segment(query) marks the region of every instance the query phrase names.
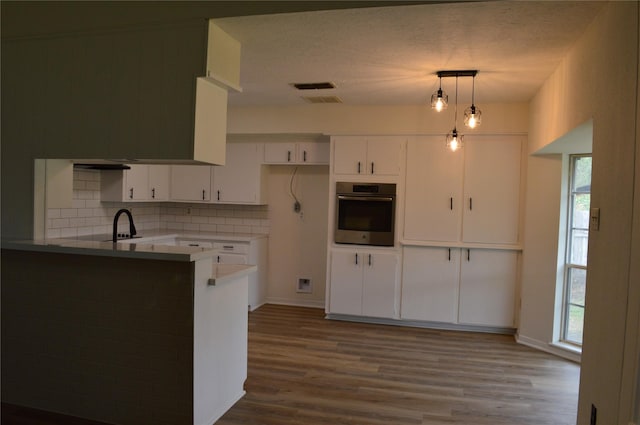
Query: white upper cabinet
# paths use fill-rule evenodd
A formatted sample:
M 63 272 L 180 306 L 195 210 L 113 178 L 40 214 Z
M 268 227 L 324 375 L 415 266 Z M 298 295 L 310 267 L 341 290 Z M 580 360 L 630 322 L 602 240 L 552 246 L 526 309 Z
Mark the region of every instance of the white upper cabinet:
M 417 241 L 486 243 L 497 244 L 517 244 L 519 240 L 520 173 L 522 136 L 467 136 L 463 150 L 455 152 L 447 151 L 443 137 L 429 136 L 410 140 L 407 149 L 407 161 L 404 239 Z
M 260 143 L 249 143 L 240 142 L 227 144 L 227 156 L 226 165 L 213 167 L 213 189 L 211 202 L 216 203 L 251 204 L 265 204 L 267 200 L 267 184 L 266 167 L 262 163 L 264 144 Z
M 129 164 L 130 169 L 124 170 L 103 170 L 101 173 L 101 200 L 106 201 L 129 202 L 152 201 L 160 201 L 168 199 L 169 166 L 164 165 Z
M 329 142 L 265 142 L 264 162 L 268 164 L 293 164 L 297 165 L 312 164 L 329 164 Z
M 402 156 L 401 155 L 404 143 L 404 139 L 399 137 L 387 137 L 383 136 L 367 137 L 362 136 L 346 137 L 333 137 L 334 148 L 333 157 L 333 173 L 335 174 L 395 176 L 399 174 Z
M 463 232 L 462 236 L 463 242 L 507 243 L 518 243 L 519 217 L 520 177 L 521 151 L 522 147 L 521 137 L 507 136 L 494 137 L 482 136 L 467 136 L 465 143 L 464 198 Z
M 171 168 L 170 184 L 171 188 L 171 200 L 179 201 L 202 202 L 208 202 L 211 198 L 211 183 L 212 167 L 199 165 L 172 165 Z
M 150 165 L 148 169 L 148 175 L 149 181 L 148 192 L 151 200 L 156 201 L 165 201 L 169 200 L 170 180 L 170 165 Z
M 445 148 L 444 138 L 437 137 L 422 137 L 418 139 L 409 141 L 407 148 L 407 169 L 404 238 L 408 240 L 433 241 L 457 241 L 460 237 L 463 205 L 462 190 L 463 176 L 462 172 L 463 158 L 462 152 L 452 152 Z

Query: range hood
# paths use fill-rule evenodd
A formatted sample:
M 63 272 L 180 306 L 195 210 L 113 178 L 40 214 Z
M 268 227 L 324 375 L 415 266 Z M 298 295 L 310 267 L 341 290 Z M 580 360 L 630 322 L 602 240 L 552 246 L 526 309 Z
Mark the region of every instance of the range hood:
M 125 164 L 119 163 L 74 163 L 73 166 L 74 169 L 89 170 L 127 170 L 131 168 L 130 166 Z

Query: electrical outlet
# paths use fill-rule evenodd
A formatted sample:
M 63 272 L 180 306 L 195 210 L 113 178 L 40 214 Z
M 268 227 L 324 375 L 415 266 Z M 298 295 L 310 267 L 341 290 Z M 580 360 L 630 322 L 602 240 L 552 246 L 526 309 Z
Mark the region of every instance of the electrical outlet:
M 591 406 L 591 412 L 590 425 L 596 425 L 597 421 L 597 409 L 595 405 L 593 403 Z

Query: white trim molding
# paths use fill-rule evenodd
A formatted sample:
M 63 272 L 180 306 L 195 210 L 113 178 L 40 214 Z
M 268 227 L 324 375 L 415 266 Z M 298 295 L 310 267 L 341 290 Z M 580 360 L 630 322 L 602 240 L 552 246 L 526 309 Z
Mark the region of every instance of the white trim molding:
M 550 343 L 539 341 L 535 339 L 516 334 L 515 338 L 517 343 L 524 345 L 558 356 L 577 363 L 581 363 L 581 352 L 577 349 L 573 349 L 561 343 Z

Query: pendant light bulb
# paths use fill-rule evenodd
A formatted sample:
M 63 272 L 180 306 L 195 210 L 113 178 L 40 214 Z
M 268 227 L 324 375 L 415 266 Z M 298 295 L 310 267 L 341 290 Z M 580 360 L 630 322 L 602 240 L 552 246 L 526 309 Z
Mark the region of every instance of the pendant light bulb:
M 475 76 L 473 77 L 472 96 L 472 102 L 471 106 L 467 107 L 464 112 L 464 124 L 469 128 L 473 129 L 480 125 L 481 121 L 481 117 L 482 115 L 480 109 L 475 106 L 474 102 L 475 80 Z
M 440 79 L 440 84 L 439 88 L 431 97 L 431 107 L 438 112 L 442 111 L 442 110 L 447 108 L 448 102 L 448 97 L 441 87 L 441 76 Z
M 464 136 L 457 133 L 457 129 L 455 127 L 451 133 L 447 134 L 446 139 L 446 144 L 447 148 L 454 152 L 458 150 L 463 147 L 463 142 Z

